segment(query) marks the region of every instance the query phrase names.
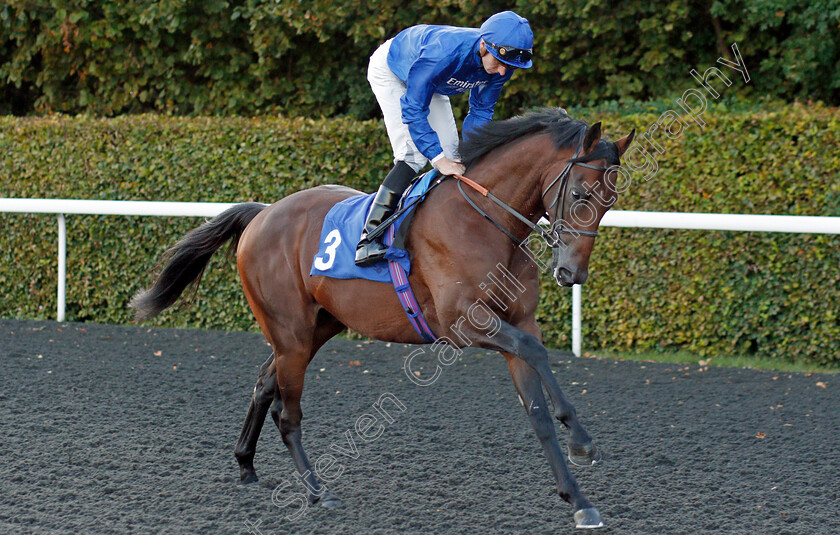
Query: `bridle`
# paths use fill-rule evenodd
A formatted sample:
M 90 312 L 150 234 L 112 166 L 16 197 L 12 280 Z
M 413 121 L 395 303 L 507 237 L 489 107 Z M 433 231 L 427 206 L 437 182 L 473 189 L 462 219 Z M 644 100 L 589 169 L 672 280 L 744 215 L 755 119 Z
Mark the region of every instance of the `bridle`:
M 554 224 L 560 226 L 550 232 L 535 224 L 497 197 L 485 187 L 462 175 L 453 175 L 458 181 L 458 187 L 462 195 L 472 207 L 512 240 L 518 246 L 524 242 L 515 237 L 512 233 L 486 213 L 467 195 L 462 186 L 465 183 L 501 207 L 542 237 L 550 247 L 555 248 L 560 246 L 560 234 L 565 233 L 596 238 L 599 232 L 572 228 L 564 226 L 564 221 L 557 216 L 565 213 L 566 191 L 571 170 L 575 165 L 600 171 L 607 172 L 607 168 L 595 166 L 586 163 L 569 161 L 564 168 L 543 192 L 540 198 L 544 198 L 555 184 L 559 183 L 554 201 L 549 205 L 548 209 L 554 208 Z M 569 160 L 573 160 L 579 156 L 584 141 L 580 142 L 575 153 Z M 551 233 L 556 231 L 556 236 Z
M 549 185 L 541 197 L 542 199 L 558 181 L 560 181 L 554 201 L 549 205 L 548 209 L 555 208 L 554 213 L 554 218 L 555 226 L 559 221 L 559 226 L 556 230 L 558 234 L 568 233 L 590 237 L 594 238 L 598 236 L 598 231 L 593 231 L 569 228 L 565 228 L 562 216 L 565 212 L 566 194 L 568 179 L 572 167 L 576 165 L 599 171 L 603 173 L 607 172 L 607 168 L 591 165 L 587 163 L 569 161 L 560 173 Z M 570 160 L 573 160 L 577 158 L 582 148 L 582 141 L 578 146 L 574 155 Z

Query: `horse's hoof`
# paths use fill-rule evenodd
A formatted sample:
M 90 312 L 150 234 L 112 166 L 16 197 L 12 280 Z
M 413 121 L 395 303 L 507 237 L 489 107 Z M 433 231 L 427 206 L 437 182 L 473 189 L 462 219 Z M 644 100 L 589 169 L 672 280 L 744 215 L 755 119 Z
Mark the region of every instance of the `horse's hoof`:
M 604 524 L 597 509 L 593 507 L 579 510 L 574 513 L 574 519 L 576 524 L 576 528 L 581 529 L 595 529 L 603 527 Z
M 335 508 L 341 506 L 341 500 L 336 496 L 332 494 L 328 491 L 325 491 L 319 499 L 317 503 L 322 507 L 330 509 Z
M 591 466 L 601 461 L 602 457 L 601 453 L 595 445 L 591 441 L 590 443 L 581 445 L 575 444 L 570 444 L 568 456 L 570 463 L 575 466 L 582 467 Z
M 240 484 L 245 485 L 256 483 L 258 480 L 257 474 L 253 468 L 247 469 L 243 467 L 240 471 Z

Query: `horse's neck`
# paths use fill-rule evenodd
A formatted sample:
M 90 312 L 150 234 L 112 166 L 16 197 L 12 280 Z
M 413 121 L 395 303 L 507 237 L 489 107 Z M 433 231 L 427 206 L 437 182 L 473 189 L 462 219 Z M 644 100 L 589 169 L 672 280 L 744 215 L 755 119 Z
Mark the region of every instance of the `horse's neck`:
M 556 159 L 556 149 L 548 136 L 537 136 L 494 151 L 485 156 L 475 168 L 468 173 L 468 177 L 475 180 L 524 216 L 536 220 L 543 212 L 541 195 L 543 178 L 547 169 Z

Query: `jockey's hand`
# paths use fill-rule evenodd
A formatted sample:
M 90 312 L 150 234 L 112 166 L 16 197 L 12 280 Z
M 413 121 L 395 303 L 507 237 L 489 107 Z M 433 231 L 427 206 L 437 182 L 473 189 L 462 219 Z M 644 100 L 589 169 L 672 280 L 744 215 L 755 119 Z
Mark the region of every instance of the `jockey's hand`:
M 433 164 L 443 175 L 452 175 L 456 174 L 463 175 L 465 171 L 465 167 L 460 159 L 450 159 L 446 157 L 443 157 Z

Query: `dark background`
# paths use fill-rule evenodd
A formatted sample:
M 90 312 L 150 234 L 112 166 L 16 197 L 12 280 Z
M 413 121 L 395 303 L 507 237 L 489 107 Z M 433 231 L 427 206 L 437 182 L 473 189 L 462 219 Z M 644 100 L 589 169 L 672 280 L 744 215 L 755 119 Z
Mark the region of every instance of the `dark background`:
M 517 73 L 504 92 L 498 109 L 502 118 L 534 105 L 630 107 L 641 101 L 670 99 L 684 92 L 692 67 L 702 72 L 720 57 L 732 58 L 731 44 L 736 42 L 753 79 L 748 87 L 737 81 L 729 98 L 740 97 L 751 103 L 816 99 L 832 105 L 840 104 L 840 2 L 836 0 L 736 0 L 646 1 L 478 1 L 318 0 L 301 2 L 286 0 L 146 0 L 127 2 L 120 0 L 8 0 L 0 10 L 0 113 L 26 114 L 55 112 L 112 115 L 155 111 L 179 115 L 283 114 L 314 116 L 348 115 L 361 119 L 377 117 L 379 112 L 365 77 L 368 58 L 378 44 L 409 26 L 422 23 L 477 27 L 493 13 L 510 8 L 529 19 L 535 34 L 535 61 L 532 70 Z M 456 108 L 466 106 L 466 99 L 455 99 Z

